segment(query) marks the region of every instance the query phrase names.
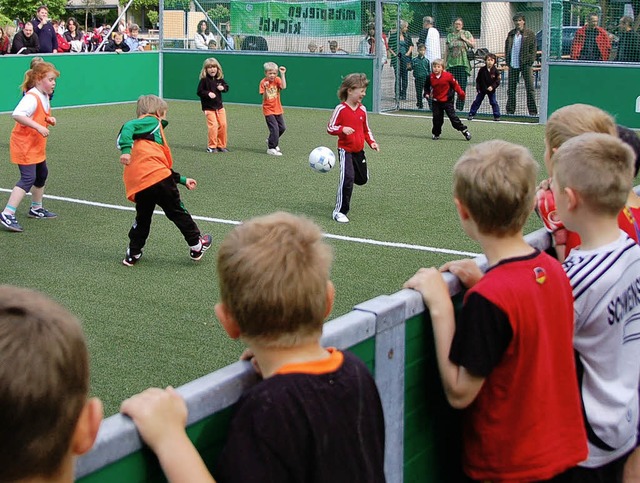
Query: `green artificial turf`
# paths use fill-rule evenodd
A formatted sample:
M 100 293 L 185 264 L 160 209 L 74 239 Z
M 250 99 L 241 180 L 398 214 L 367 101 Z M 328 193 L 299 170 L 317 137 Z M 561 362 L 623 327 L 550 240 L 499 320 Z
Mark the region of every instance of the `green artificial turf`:
M 216 246 L 234 224 L 197 219 L 201 229 L 214 235 L 214 246 L 198 264 L 190 261 L 187 247 L 178 230 L 163 216 L 156 216 L 142 260 L 133 268 L 120 265 L 128 242 L 127 233 L 135 215 L 132 211 L 77 203 L 73 199 L 131 208 L 133 204 L 126 200 L 115 139 L 122 123 L 135 115 L 134 104 L 57 110 L 53 109 L 59 124 L 51 130 L 47 151 L 50 174 L 45 193 L 70 200 L 45 199 L 45 206 L 60 215 L 56 220 L 28 220 L 28 198 L 20 206 L 17 215 L 26 230 L 22 233 L 0 232 L 0 282 L 36 288 L 56 298 L 82 319 L 91 352 L 92 393 L 104 400 L 107 415 L 115 413 L 123 399 L 149 386 L 181 385 L 236 360 L 243 345 L 228 339 L 217 323 L 213 310 L 218 294 L 215 266 Z M 452 201 L 451 174 L 456 159 L 472 144 L 495 138 L 525 144 L 540 163 L 543 155 L 543 126 L 475 121 L 468 124 L 474 137 L 470 144 L 446 122 L 440 141 L 431 141 L 431 118 L 371 115 L 368 122 L 382 150 L 378 153 L 366 149 L 371 176 L 367 186 L 355 186 L 349 224 L 341 225 L 331 219 L 340 169 L 322 175 L 308 168 L 308 153 L 316 146 L 336 147 L 336 138 L 325 133 L 329 110 L 284 109 L 287 131 L 281 140 L 282 158 L 266 155 L 267 129 L 259 106 L 227 105 L 230 153 L 206 154 L 206 126 L 198 102 L 169 101 L 167 137 L 173 152 L 175 170 L 199 181 L 195 192 L 182 189 L 183 201 L 194 217 L 238 221 L 279 210 L 303 214 L 315 220 L 327 234 L 476 253 L 479 245 L 466 237 L 459 226 Z M 332 276 L 338 292 L 332 317 L 349 312 L 354 305 L 379 295 L 395 293 L 420 266 L 439 265 L 460 255 L 374 245 L 330 238 L 335 254 Z M 20 175 L 9 161 L 9 134 L 14 122 L 8 114 L 0 115 L 0 189 L 10 190 Z M 526 228 L 527 233 L 542 225 L 532 216 Z M 0 190 L 0 209 L 6 203 L 9 193 Z

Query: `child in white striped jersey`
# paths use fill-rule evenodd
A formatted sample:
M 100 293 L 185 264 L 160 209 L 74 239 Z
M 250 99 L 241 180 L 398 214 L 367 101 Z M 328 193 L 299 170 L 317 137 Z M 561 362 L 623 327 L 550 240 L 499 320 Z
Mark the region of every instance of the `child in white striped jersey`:
M 573 289 L 575 318 L 574 341 L 578 378 L 589 444 L 589 458 L 572 470 L 571 482 L 621 481 L 624 463 L 637 442 L 639 413 L 638 382 L 640 375 L 640 246 L 618 227 L 617 216 L 624 206 L 633 181 L 635 155 L 630 147 L 618 138 L 608 134 L 586 133 L 566 141 L 553 155 L 554 164 L 552 185 L 558 216 L 567 229 L 579 233 L 582 245 L 573 249 L 563 264 Z

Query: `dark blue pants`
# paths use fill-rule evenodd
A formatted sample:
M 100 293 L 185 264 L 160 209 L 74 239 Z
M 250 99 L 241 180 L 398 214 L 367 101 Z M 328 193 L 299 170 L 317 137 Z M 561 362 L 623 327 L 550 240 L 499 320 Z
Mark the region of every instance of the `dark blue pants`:
M 264 116 L 269 130 L 268 145 L 269 148 L 272 149 L 276 148 L 279 144 L 279 139 L 285 131 L 286 129 L 283 116 L 281 113 L 280 115 L 270 115 Z
M 492 108 L 494 118 L 499 118 L 501 114 L 500 113 L 500 109 L 496 99 L 495 90 L 490 92 L 478 92 L 476 97 L 474 101 L 471 106 L 469 113 L 470 116 L 475 116 L 485 96 L 487 96 L 490 104 Z

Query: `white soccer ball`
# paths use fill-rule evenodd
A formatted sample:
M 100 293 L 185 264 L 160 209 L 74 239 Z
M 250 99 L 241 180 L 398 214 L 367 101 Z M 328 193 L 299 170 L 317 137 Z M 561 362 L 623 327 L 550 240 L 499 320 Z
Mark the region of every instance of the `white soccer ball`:
M 309 161 L 310 167 L 316 171 L 321 173 L 325 173 L 332 169 L 335 164 L 335 156 L 332 150 L 326 147 L 321 146 L 316 148 L 310 153 L 309 157 Z

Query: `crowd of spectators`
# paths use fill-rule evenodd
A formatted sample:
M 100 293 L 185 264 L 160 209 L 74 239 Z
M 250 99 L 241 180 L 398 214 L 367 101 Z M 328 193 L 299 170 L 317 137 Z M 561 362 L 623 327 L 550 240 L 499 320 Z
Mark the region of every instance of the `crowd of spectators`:
M 117 53 L 143 51 L 149 42 L 139 38 L 140 30 L 139 26 L 134 23 L 125 24 L 123 20 L 113 28 L 107 24 L 98 27 L 89 32 L 85 32 L 74 16 L 64 20 L 53 20 L 49 18 L 48 8 L 43 5 L 38 8 L 34 18 L 20 26 L 13 36 L 9 35 L 8 28 L 0 28 L 0 55 L 9 54 L 26 54 L 104 51 Z

